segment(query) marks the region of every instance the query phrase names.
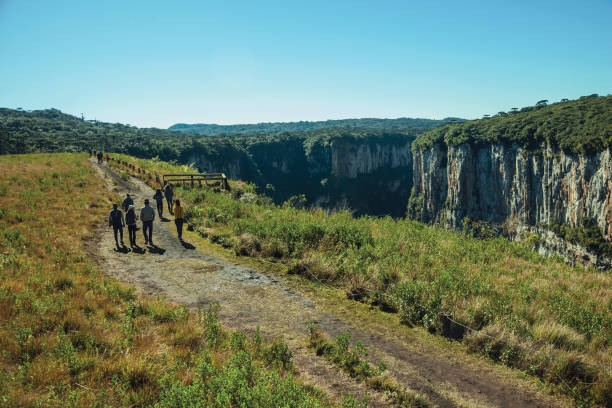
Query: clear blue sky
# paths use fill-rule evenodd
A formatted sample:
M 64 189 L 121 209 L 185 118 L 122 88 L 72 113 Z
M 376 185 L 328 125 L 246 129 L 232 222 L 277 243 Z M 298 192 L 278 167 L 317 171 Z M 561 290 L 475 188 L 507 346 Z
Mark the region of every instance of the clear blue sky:
M 557 100 L 595 93 L 612 93 L 612 0 L 556 1 L 311 1 L 108 1 L 60 1 L 0 0 L 0 107 L 32 109 L 55 108 L 74 114 L 84 113 L 86 118 L 144 126 L 166 127 L 177 122 L 221 124 L 370 117 L 417 117 L 440 118 L 451 116 L 471 118 L 533 104 L 541 99 Z

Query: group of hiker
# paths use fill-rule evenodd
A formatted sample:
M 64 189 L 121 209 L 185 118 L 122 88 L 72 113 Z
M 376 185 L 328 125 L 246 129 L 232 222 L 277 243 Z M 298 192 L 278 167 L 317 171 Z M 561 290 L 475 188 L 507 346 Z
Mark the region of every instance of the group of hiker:
M 137 221 L 140 217 L 145 243 L 145 245 L 155 246 L 153 243 L 153 222 L 156 216 L 155 211 L 150 205 L 149 199 L 144 199 L 144 206 L 140 210 L 139 216 L 137 215 L 134 202 L 132 196 L 128 193 L 122 203 L 122 207 L 125 212 L 125 218 L 122 211 L 118 208 L 118 204 L 113 204 L 113 208 L 109 215 L 109 227 L 113 227 L 115 241 L 117 248 L 124 246 L 123 235 L 123 228 L 127 226 L 129 235 L 130 247 L 137 247 L 136 241 Z M 171 184 L 167 184 L 163 191 L 158 188 L 152 198 L 156 201 L 158 214 L 161 220 L 163 217 L 164 197 L 167 202 L 169 212 L 174 215 L 178 237 L 182 242 L 182 232 L 184 221 L 184 212 L 179 199 L 174 201 L 174 192 Z
M 105 159 L 108 161 L 110 160 L 110 157 L 107 153 L 105 157 L 104 155 L 105 154 L 99 151 L 91 150 L 89 150 L 89 157 L 94 156 L 96 157 L 99 164 L 102 164 Z

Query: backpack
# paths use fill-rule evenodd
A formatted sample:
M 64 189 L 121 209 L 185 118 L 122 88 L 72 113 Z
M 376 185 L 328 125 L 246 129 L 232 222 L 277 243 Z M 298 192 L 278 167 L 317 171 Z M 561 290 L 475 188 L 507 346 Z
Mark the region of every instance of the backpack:
M 136 223 L 136 215 L 134 210 L 133 209 L 129 211 L 126 214 L 125 220 L 127 225 L 132 225 Z
M 122 221 L 122 215 L 121 211 L 117 209 L 118 210 L 115 210 L 111 211 L 111 216 L 112 224 L 116 226 L 121 226 L 122 224 L 121 219 Z

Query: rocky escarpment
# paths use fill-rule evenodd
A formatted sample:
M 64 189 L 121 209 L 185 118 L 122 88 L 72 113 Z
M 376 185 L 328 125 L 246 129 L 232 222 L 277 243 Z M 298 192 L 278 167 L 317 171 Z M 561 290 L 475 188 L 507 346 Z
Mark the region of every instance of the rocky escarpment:
M 606 239 L 612 238 L 612 162 L 609 148 L 593 155 L 579 155 L 567 153 L 545 146 L 538 150 L 528 150 L 516 145 L 491 144 L 484 146 L 466 143 L 455 146 L 448 146 L 437 143 L 430 148 L 414 151 L 414 187 L 412 201 L 419 203 L 417 216 L 426 222 L 446 224 L 458 229 L 462 227 L 465 218 L 499 224 L 504 223 L 510 233 L 517 237 L 520 227 L 544 224 L 553 222 L 571 226 L 580 226 L 580 221 L 586 217 L 594 219 Z
M 254 182 L 279 204 L 294 195 L 305 194 L 309 203 L 327 208 L 349 208 L 357 214 L 404 216 L 412 185 L 412 158 L 411 143 L 415 137 L 400 135 L 387 137 L 371 138 L 340 137 L 329 140 L 318 140 L 312 141 L 295 138 L 275 140 L 255 140 L 239 149 L 221 156 L 216 152 L 193 151 L 183 161 L 195 164 L 201 171 L 223 171 L 231 178 Z

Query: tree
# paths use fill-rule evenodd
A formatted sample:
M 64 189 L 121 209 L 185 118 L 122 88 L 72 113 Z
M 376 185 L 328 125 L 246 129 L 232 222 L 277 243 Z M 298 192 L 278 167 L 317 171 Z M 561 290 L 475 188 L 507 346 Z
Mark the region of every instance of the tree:
M 546 106 L 548 102 L 548 100 L 541 100 L 536 103 L 536 106 L 540 107 L 541 106 Z
M 563 102 L 567 102 L 570 101 L 566 98 L 562 98 L 560 102 L 565 103 Z
M 488 118 L 491 116 L 488 114 L 484 114 L 483 116 L 484 118 Z
M 518 110 L 518 108 L 516 107 L 514 107 L 510 109 L 514 112 L 517 112 Z

